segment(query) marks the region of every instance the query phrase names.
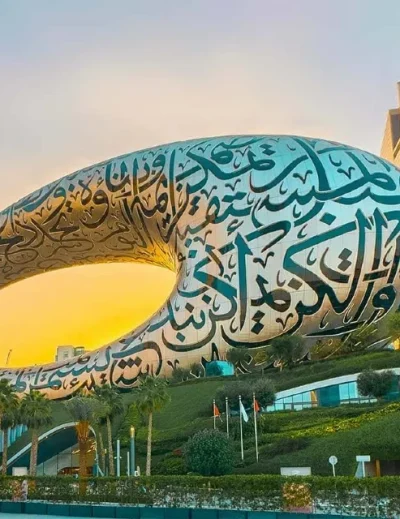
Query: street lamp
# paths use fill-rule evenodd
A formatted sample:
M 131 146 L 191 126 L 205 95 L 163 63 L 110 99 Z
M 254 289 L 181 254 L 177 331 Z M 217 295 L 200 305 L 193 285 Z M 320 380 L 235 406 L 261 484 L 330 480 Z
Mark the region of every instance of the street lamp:
M 131 426 L 130 429 L 130 471 L 129 471 L 131 476 L 135 476 L 135 430 L 134 426 Z

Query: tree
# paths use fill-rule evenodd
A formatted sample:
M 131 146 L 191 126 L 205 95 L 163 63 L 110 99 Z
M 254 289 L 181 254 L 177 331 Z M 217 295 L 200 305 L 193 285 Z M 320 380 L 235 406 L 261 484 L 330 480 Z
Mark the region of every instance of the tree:
M 37 464 L 37 459 L 39 435 L 39 429 L 49 425 L 52 423 L 52 411 L 50 402 L 47 397 L 38 391 L 32 390 L 25 395 L 21 402 L 20 411 L 21 420 L 31 431 L 31 449 L 29 474 L 32 476 L 36 476 Z
M 137 397 L 136 404 L 137 408 L 142 415 L 146 415 L 148 418 L 147 454 L 146 463 L 146 476 L 151 476 L 151 460 L 152 438 L 153 414 L 158 411 L 168 403 L 170 399 L 169 395 L 167 392 L 167 385 L 164 380 L 153 378 L 155 377 L 146 376 L 137 390 Z
M 95 388 L 95 395 L 100 404 L 100 408 L 103 412 L 99 418 L 106 423 L 108 447 L 109 465 L 109 476 L 115 476 L 114 460 L 112 436 L 112 432 L 111 425 L 114 418 L 122 413 L 124 408 L 121 395 L 117 390 L 108 385 Z
M 291 367 L 300 359 L 304 352 L 304 340 L 301 336 L 295 335 L 289 336 L 281 336 L 277 337 L 271 341 L 271 354 L 278 362 L 281 371 L 286 366 Z
M 14 392 L 12 387 L 8 381 L 4 379 L 0 381 L 0 425 L 3 435 L 2 471 L 3 476 L 7 474 L 8 448 L 8 435 L 9 429 L 15 424 L 19 405 L 19 400 L 16 393 Z
M 90 437 L 90 426 L 97 423 L 101 416 L 104 416 L 107 411 L 107 404 L 103 403 L 100 403 L 98 399 L 91 396 L 78 395 L 63 403 L 72 418 L 76 423 L 75 427 L 78 441 L 79 453 L 79 476 L 83 477 L 87 476 L 87 457 L 89 448 L 91 444 Z
M 217 405 L 221 410 L 225 408 L 226 397 L 228 401 L 230 409 L 237 410 L 239 409 L 239 397 L 240 395 L 244 407 L 250 407 L 252 403 L 253 397 L 253 389 L 249 382 L 244 380 L 239 380 L 225 384 L 222 388 L 218 389 L 215 397 Z
M 202 364 L 200 363 L 194 362 L 196 363 L 192 363 L 189 368 L 190 370 L 190 372 L 194 377 L 199 378 L 204 376 L 204 368 Z
M 376 398 L 378 400 L 382 400 L 386 394 L 390 391 L 394 380 L 395 374 L 389 370 L 380 372 L 371 370 L 365 370 L 357 377 L 357 385 L 359 393 L 364 396 Z
M 389 316 L 387 320 L 387 330 L 389 334 L 392 341 L 394 342 L 399 340 L 400 336 L 400 311 L 396 311 Z
M 258 402 L 260 406 L 264 408 L 271 405 L 275 402 L 275 388 L 272 382 L 268 378 L 262 377 L 258 379 L 252 386 L 253 391 Z
M 18 397 L 14 394 L 12 394 L 10 400 L 9 407 L 5 411 L 2 416 L 1 425 L 1 429 L 3 433 L 3 442 L 2 465 L 2 474 L 7 476 L 8 452 L 8 439 L 9 429 L 13 427 L 17 423 L 19 402 Z
M 242 363 L 247 363 L 251 360 L 251 356 L 247 348 L 243 347 L 232 347 L 227 351 L 226 356 L 227 361 L 234 365 L 236 370 L 241 367 Z
M 228 398 L 229 409 L 237 411 L 239 408 L 239 396 L 241 396 L 241 400 L 245 408 L 252 408 L 253 400 L 253 392 L 255 396 L 261 407 L 265 407 L 274 403 L 275 399 L 275 389 L 273 383 L 268 379 L 264 377 L 261 377 L 251 382 L 244 380 L 238 380 L 233 382 L 229 382 L 217 390 L 215 398 L 217 406 L 221 409 L 225 409 L 226 398 Z
M 185 458 L 188 469 L 192 472 L 198 473 L 204 476 L 219 476 L 228 474 L 232 471 L 233 465 L 234 454 L 231 442 L 224 434 L 219 431 L 211 429 L 206 429 L 197 433 L 188 441 L 185 451 Z
M 172 382 L 179 383 L 185 381 L 189 379 L 191 374 L 190 369 L 179 367 L 178 367 L 173 371 L 171 379 Z

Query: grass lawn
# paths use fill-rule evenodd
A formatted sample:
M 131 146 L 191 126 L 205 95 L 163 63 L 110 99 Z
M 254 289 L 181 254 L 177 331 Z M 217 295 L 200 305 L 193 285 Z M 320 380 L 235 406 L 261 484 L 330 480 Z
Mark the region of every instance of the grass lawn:
M 287 438 L 298 431 L 330 424 L 334 421 L 347 420 L 371 412 L 371 406 L 357 405 L 338 408 L 323 408 L 294 412 L 282 412 L 264 415 L 265 433 L 260 434 L 260 464 L 254 465 L 254 448 L 252 434 L 246 441 L 246 464 L 237 463 L 237 472 L 278 472 L 280 466 L 287 464 L 311 465 L 315 474 L 330 474 L 327 458 L 334 453 L 339 459 L 337 467 L 338 474 L 353 474 L 355 469 L 354 449 L 373 454 L 367 438 L 374 438 L 374 445 L 381 455 L 397 454 L 396 435 L 390 435 L 389 450 L 385 447 L 386 436 L 400 427 L 400 421 L 394 413 L 366 423 L 360 424 L 358 428 L 330 435 L 304 438 L 295 442 Z M 235 377 L 217 377 L 195 380 L 169 386 L 170 402 L 154 416 L 154 466 L 161 462 L 176 449 L 181 448 L 192 434 L 204 428 L 212 427 L 212 402 L 218 387 L 238 379 Z M 325 379 L 358 372 L 368 368 L 381 369 L 400 367 L 400 352 L 385 351 L 335 359 L 327 361 L 306 363 L 290 370 L 267 370 L 264 375 L 273 381 L 277 391 L 295 387 Z M 114 437 L 121 439 L 123 448 L 128 445 L 130 425 L 135 425 L 137 432 L 138 461 L 143 465 L 147 429 L 134 408 L 135 390 L 123 393 L 126 412 L 117 418 L 113 424 Z M 53 426 L 71 421 L 62 402 L 53 401 Z M 30 434 L 25 434 L 8 449 L 10 457 L 30 440 Z M 241 376 L 247 379 L 259 377 L 259 373 Z M 380 406 L 374 405 L 372 410 L 377 410 Z M 360 447 L 353 447 L 356 441 Z

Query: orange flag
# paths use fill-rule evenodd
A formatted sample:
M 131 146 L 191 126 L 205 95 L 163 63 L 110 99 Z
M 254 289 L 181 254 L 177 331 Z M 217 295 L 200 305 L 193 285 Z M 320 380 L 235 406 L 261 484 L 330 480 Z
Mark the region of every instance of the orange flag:
M 254 410 L 257 414 L 259 412 L 261 408 L 260 407 L 258 402 L 255 398 L 254 400 Z
M 220 417 L 220 412 L 216 404 L 214 402 L 213 405 L 213 416 L 216 417 Z

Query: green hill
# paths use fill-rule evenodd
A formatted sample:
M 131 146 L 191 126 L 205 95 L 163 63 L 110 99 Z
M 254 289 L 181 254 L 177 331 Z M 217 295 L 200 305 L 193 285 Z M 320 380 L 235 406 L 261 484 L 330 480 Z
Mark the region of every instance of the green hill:
M 262 416 L 260 423 L 260 462 L 256 465 L 252 423 L 245 428 L 245 459 L 243 464 L 239 458 L 238 427 L 235 419 L 231 419 L 231 434 L 236 445 L 236 472 L 247 473 L 257 472 L 276 473 L 281 466 L 302 465 L 311 466 L 314 474 L 329 474 L 331 469 L 326 460 L 334 453 L 339 459 L 337 474 L 355 474 L 355 455 L 362 451 L 383 459 L 400 459 L 400 440 L 395 433 L 400 427 L 400 412 L 394 412 L 393 404 L 381 405 L 367 405 L 342 406 L 338 408 L 320 408 L 302 411 L 267 413 Z M 154 457 L 153 467 L 154 473 L 180 473 L 183 469 L 183 462 L 180 453 L 188 438 L 197 431 L 212 426 L 212 401 L 218 388 L 237 379 L 237 377 L 218 377 L 192 380 L 181 384 L 171 384 L 168 389 L 171 397 L 170 403 L 154 417 L 153 451 Z M 269 370 L 263 374 L 273 381 L 277 391 L 347 374 L 355 373 L 367 368 L 378 369 L 400 367 L 400 352 L 385 351 L 318 362 L 306 363 L 287 371 Z M 123 450 L 128 446 L 130 425 L 134 425 L 137 431 L 137 449 L 138 463 L 144 468 L 147 429 L 134 407 L 136 392 L 132 391 L 123 394 L 126 412 L 113 423 L 114 437 L 121 439 Z M 62 402 L 52 402 L 54 413 L 54 426 L 70 421 Z M 28 442 L 30 437 L 26 434 L 10 447 L 10 456 Z M 243 379 L 253 379 L 262 375 L 261 374 L 241 375 Z M 125 470 L 126 455 L 122 452 L 122 471 Z M 225 422 L 217 425 L 224 430 Z M 385 435 L 379 434 L 384 429 Z

